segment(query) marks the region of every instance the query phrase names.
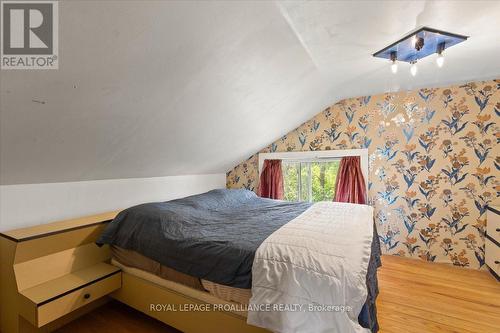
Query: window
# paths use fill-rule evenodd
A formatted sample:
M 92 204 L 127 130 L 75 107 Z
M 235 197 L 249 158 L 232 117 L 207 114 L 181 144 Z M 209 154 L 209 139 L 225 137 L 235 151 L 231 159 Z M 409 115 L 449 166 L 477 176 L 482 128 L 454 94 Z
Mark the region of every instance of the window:
M 307 201 L 311 202 L 324 201 L 332 201 L 334 198 L 337 175 L 342 157 L 349 156 L 359 156 L 361 160 L 361 167 L 365 180 L 368 192 L 368 149 L 348 149 L 345 150 L 305 151 L 293 152 L 279 152 L 259 153 L 258 160 L 259 172 L 261 172 L 265 159 L 276 159 L 282 161 L 282 166 L 284 185 L 284 199 L 292 201 Z
M 284 199 L 291 201 L 307 201 L 311 202 L 326 201 L 332 201 L 334 197 L 336 178 L 340 162 L 340 159 L 329 159 L 327 160 L 303 161 L 283 160 L 282 165 L 284 185 Z

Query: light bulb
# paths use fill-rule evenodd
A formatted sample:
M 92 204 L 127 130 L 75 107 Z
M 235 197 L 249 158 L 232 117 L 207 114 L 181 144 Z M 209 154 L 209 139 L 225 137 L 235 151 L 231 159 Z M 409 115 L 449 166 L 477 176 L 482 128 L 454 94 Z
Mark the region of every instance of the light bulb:
M 398 70 L 398 65 L 396 61 L 394 60 L 391 65 L 391 70 L 393 74 L 396 74 Z
M 411 64 L 410 71 L 412 76 L 416 76 L 418 70 L 417 67 L 416 62 L 414 62 Z
M 438 55 L 436 59 L 436 63 L 439 68 L 443 67 L 444 63 L 444 57 L 442 53 L 438 54 Z

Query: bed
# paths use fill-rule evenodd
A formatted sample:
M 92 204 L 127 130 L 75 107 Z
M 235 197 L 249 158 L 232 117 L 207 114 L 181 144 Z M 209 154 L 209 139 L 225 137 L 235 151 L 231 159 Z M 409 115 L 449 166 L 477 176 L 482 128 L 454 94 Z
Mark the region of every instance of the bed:
M 282 261 L 277 259 L 270 264 L 269 258 L 261 260 L 265 252 L 274 256 L 273 251 L 283 252 L 278 248 L 282 242 L 270 242 L 274 239 L 300 239 L 303 235 L 292 235 L 300 226 L 310 228 L 315 225 L 311 221 L 324 212 L 331 210 L 330 214 L 341 215 L 350 210 L 363 212 L 354 219 L 372 220 L 369 228 L 373 228 L 372 217 L 368 217 L 369 206 L 331 203 L 317 204 L 289 202 L 259 198 L 253 192 L 245 190 L 214 190 L 206 193 L 172 201 L 139 205 L 122 211 L 108 226 L 98 240 L 97 244 L 110 244 L 114 261 L 134 283 L 146 283 L 173 291 L 177 295 L 185 296 L 189 299 L 214 304 L 252 305 L 280 292 L 269 290 L 280 285 L 280 281 L 264 281 L 264 283 L 275 283 L 258 289 L 251 281 L 261 280 L 262 271 L 281 269 Z M 375 231 L 364 232 L 365 246 L 358 249 L 365 255 L 364 268 L 356 272 L 363 274 L 363 292 L 359 293 L 363 301 L 357 312 L 357 322 L 353 332 L 378 332 L 375 303 L 378 292 L 376 271 L 380 264 L 380 246 Z M 243 323 L 247 321 L 272 330 L 286 332 L 292 330 L 265 324 L 269 319 L 281 315 L 251 311 L 229 311 Z M 342 251 L 334 244 L 325 244 L 321 249 L 331 248 L 336 265 L 338 261 L 334 251 Z M 343 232 L 345 227 L 327 237 L 325 232 L 320 233 L 328 240 Z M 310 319 L 310 315 L 298 313 L 302 321 Z M 318 231 L 304 229 L 300 233 L 315 233 Z M 278 272 L 282 279 L 289 270 L 285 268 L 286 272 Z M 303 244 L 299 243 L 294 245 L 299 252 Z M 279 322 L 287 320 L 288 316 L 274 321 Z M 118 297 L 119 300 L 127 302 L 127 297 Z M 340 271 L 350 265 L 343 263 Z M 366 244 L 367 235 L 370 235 L 368 248 Z M 358 255 L 354 253 L 350 260 L 355 260 Z M 287 244 L 284 248 L 289 249 L 294 244 Z M 318 263 L 313 261 L 311 267 L 315 268 Z M 176 327 L 175 323 L 170 321 L 166 323 Z M 353 280 L 349 274 L 346 281 Z M 325 215 L 324 219 L 328 219 L 332 215 Z M 207 318 L 206 313 L 199 317 Z M 324 224 L 318 224 L 322 229 Z

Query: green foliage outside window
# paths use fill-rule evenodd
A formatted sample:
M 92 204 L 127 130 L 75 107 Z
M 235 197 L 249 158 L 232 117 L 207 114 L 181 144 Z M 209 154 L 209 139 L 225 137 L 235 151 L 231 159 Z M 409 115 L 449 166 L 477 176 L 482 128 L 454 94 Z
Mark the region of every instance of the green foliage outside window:
M 332 201 L 334 197 L 336 178 L 340 162 L 339 160 L 328 161 L 312 162 L 303 162 L 283 161 L 282 166 L 284 182 L 284 188 L 285 192 L 284 199 L 290 201 L 308 201 L 312 202 L 325 201 Z

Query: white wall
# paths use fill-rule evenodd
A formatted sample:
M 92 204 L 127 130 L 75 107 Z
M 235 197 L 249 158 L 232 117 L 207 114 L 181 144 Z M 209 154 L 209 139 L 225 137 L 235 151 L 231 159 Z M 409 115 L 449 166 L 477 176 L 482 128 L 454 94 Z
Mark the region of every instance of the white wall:
M 225 188 L 225 174 L 210 174 L 206 175 L 175 176 L 163 177 L 124 179 L 55 183 L 36 184 L 6 185 L 0 186 L 0 231 L 40 224 L 125 208 L 140 203 L 154 201 L 164 201 L 204 192 L 216 188 Z

